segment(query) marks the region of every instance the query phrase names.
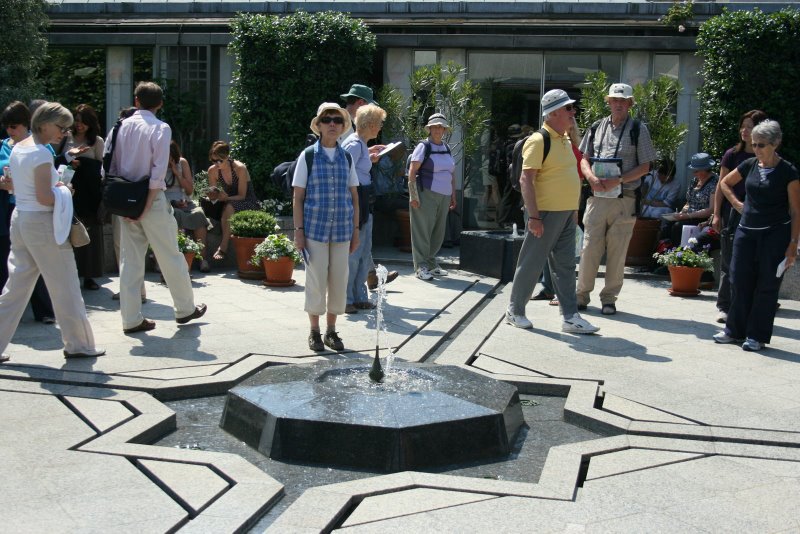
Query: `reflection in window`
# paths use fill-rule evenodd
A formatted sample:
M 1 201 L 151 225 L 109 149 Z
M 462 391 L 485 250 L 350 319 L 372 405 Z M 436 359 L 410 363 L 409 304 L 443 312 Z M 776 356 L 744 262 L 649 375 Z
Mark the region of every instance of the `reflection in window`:
M 679 79 L 679 55 L 675 54 L 655 54 L 653 61 L 653 78 L 657 78 L 661 76 L 667 76 L 674 79 Z
M 414 67 L 415 69 L 429 65 L 433 65 L 437 64 L 437 52 L 433 50 L 416 50 L 414 53 Z
M 620 79 L 621 71 L 621 61 L 622 57 L 620 53 L 591 54 L 547 53 L 545 57 L 545 75 L 544 92 L 557 88 L 567 91 L 571 98 L 580 100 L 580 90 L 583 86 L 586 75 L 590 73 L 601 71 L 605 72 L 612 83 Z

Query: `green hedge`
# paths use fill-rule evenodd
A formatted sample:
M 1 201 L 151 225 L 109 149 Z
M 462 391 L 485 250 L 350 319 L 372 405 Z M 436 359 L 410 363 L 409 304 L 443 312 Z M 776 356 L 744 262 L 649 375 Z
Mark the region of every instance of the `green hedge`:
M 783 131 L 783 145 L 780 150 L 782 155 L 795 163 L 800 163 L 800 150 L 798 143 L 800 132 L 800 106 L 796 105 L 800 77 L 800 10 L 786 9 L 776 13 L 766 14 L 757 9 L 753 11 L 726 12 L 705 22 L 700 28 L 697 40 L 698 50 L 705 60 L 701 73 L 705 81 L 698 94 L 701 102 L 700 123 L 705 151 L 720 158 L 726 149 L 738 142 L 738 121 L 741 114 L 752 109 L 763 109 L 769 116 L 780 123 Z
M 27 103 L 31 98 L 41 98 L 42 86 L 38 74 L 45 62 L 47 47 L 47 39 L 44 34 L 50 22 L 46 14 L 47 4 L 45 0 L 0 0 L 0 27 L 3 35 L 2 44 L 2 59 L 0 63 L 0 111 L 13 100 L 21 100 Z
M 231 125 L 232 147 L 237 158 L 247 164 L 260 198 L 279 195 L 268 184 L 272 169 L 281 162 L 294 158 L 303 146 L 318 105 L 324 101 L 341 103 L 339 95 L 346 92 L 353 83 L 368 83 L 377 41 L 362 21 L 350 18 L 345 14 L 330 12 L 311 14 L 300 12 L 286 17 L 245 14 L 237 16 L 232 23 L 233 39 L 230 48 L 237 58 L 238 70 L 233 79 L 231 93 Z

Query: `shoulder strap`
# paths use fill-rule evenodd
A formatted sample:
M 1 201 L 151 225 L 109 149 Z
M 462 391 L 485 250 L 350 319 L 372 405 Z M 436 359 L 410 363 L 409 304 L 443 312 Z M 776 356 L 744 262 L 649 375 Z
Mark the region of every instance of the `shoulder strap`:
M 630 136 L 632 144 L 635 148 L 636 162 L 637 166 L 639 165 L 638 150 L 638 144 L 640 129 L 641 121 L 638 119 L 634 119 L 630 131 Z
M 108 151 L 103 158 L 103 168 L 105 173 L 108 174 L 115 150 L 117 137 L 119 129 L 122 123 L 123 119 L 118 119 L 113 128 L 112 127 L 112 131 L 110 147 Z
M 543 164 L 548 155 L 550 150 L 551 144 L 551 140 L 550 135 L 546 128 L 543 127 L 536 131 L 543 137 L 543 153 L 542 162 Z
M 303 152 L 304 152 L 307 169 L 307 175 L 310 176 L 313 167 L 314 155 L 314 145 L 309 145 L 311 146 L 306 147 Z
M 425 163 L 430 157 L 432 151 L 432 147 L 430 141 L 426 140 L 423 140 L 422 143 L 424 147 L 424 157 L 422 161 L 421 165 Z

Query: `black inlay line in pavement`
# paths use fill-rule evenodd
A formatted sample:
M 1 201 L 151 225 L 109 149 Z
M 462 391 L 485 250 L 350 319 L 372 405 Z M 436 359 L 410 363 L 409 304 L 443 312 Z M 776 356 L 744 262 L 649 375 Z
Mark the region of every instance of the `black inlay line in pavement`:
M 679 459 L 668 461 L 655 465 L 627 470 L 612 474 L 595 477 L 587 481 L 591 483 L 595 481 L 631 473 L 649 470 L 690 461 L 698 460 L 721 455 L 715 454 L 706 454 L 698 453 L 697 457 Z M 587 459 L 587 472 L 588 470 L 588 462 L 594 457 L 603 456 L 601 455 L 597 455 Z M 585 478 L 579 484 L 581 488 L 586 480 Z M 668 452 L 684 452 L 686 451 L 665 451 Z M 631 447 L 631 449 L 639 449 L 636 447 Z M 686 452 L 687 454 L 691 454 L 693 453 Z

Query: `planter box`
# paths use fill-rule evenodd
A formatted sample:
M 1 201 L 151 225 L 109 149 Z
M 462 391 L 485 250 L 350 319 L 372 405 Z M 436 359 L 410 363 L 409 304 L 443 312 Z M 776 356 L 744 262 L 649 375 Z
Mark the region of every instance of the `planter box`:
M 513 238 L 510 231 L 505 230 L 493 230 L 491 231 L 462 231 L 460 239 L 460 269 L 482 275 L 496 278 L 503 282 L 512 282 L 518 256 L 524 239 L 523 234 Z

